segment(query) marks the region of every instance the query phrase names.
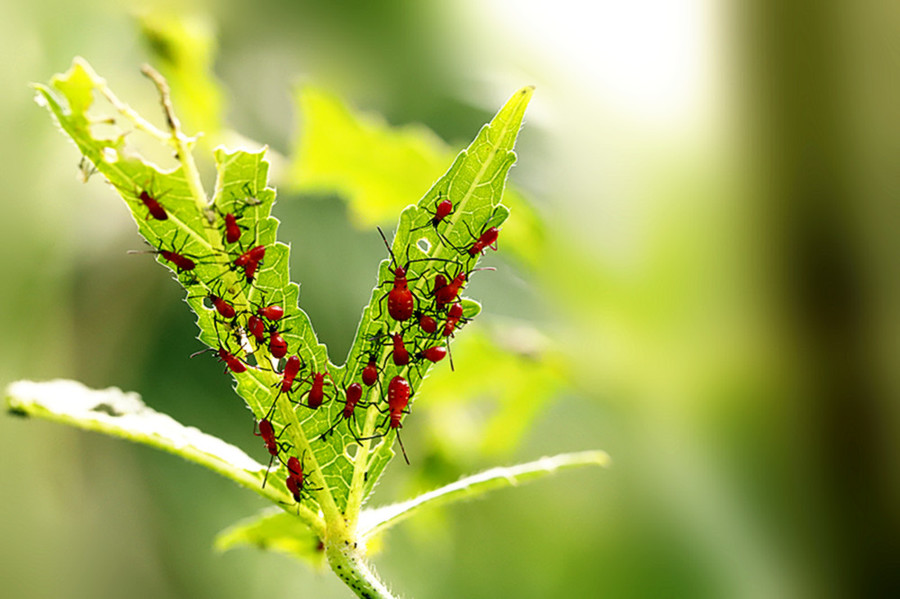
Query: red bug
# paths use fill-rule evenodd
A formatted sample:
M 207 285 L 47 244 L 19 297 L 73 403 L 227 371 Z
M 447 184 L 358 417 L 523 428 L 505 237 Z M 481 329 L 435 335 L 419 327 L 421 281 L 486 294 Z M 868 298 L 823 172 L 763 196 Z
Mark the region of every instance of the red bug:
M 168 216 L 166 211 L 156 198 L 152 197 L 149 192 L 145 190 L 141 190 L 139 196 L 140 201 L 147 207 L 149 212 L 147 219 L 151 216 L 157 220 L 167 220 Z
M 398 429 L 402 427 L 400 420 L 403 413 L 408 412 L 408 404 L 411 393 L 411 387 L 406 379 L 398 375 L 392 378 L 389 384 L 388 391 L 388 402 L 389 410 L 390 428 Z
M 248 283 L 252 283 L 255 276 L 256 271 L 259 265 L 259 262 L 252 262 L 244 265 L 244 270 L 245 278 Z
M 279 359 L 284 357 L 287 353 L 288 348 L 287 343 L 281 334 L 275 330 L 270 333 L 270 338 L 268 346 L 269 350 L 273 357 Z
M 296 502 L 300 503 L 304 482 L 304 476 L 302 464 L 299 459 L 294 456 L 290 456 L 287 463 L 288 473 L 286 484 Z
M 326 386 L 325 376 L 331 377 L 329 372 L 326 370 L 322 372 L 311 372 L 312 379 L 311 388 L 302 395 L 301 396 L 301 406 L 303 395 L 307 395 L 307 406 L 311 409 L 316 409 L 324 403 L 325 395 L 324 387 Z M 306 378 L 308 382 L 309 377 Z
M 304 479 L 302 463 L 296 456 L 290 456 L 287 463 L 288 472 L 290 477 L 296 479 L 301 487 Z
M 338 426 L 341 421 L 350 419 L 354 414 L 355 409 L 359 404 L 363 390 L 362 384 L 355 382 L 347 386 L 345 393 L 345 403 L 339 416 L 326 432 L 319 437 L 324 438 L 334 430 Z M 348 421 L 348 430 L 356 437 L 358 436 L 349 427 Z
M 235 317 L 237 310 L 223 298 L 211 292 L 205 296 L 210 302 L 218 313 L 225 319 L 231 319 Z
M 302 491 L 302 479 L 300 479 L 300 483 L 294 476 L 289 475 L 286 481 L 286 485 L 288 489 L 291 493 L 294 499 L 298 503 L 300 503 L 302 499 L 301 493 Z
M 439 291 L 440 290 L 446 287 L 448 282 L 446 277 L 443 273 L 439 273 L 435 275 L 434 282 L 434 286 L 432 292 L 432 294 L 436 296 Z
M 256 246 L 239 255 L 234 261 L 235 266 L 242 267 L 255 263 L 258 264 L 265 258 L 266 246 Z
M 378 367 L 375 354 L 370 354 L 368 364 L 363 368 L 362 375 L 362 380 L 365 385 L 370 386 L 374 385 L 378 378 Z
M 267 449 L 272 456 L 277 456 L 279 448 L 274 432 L 274 429 L 271 423 L 268 419 L 264 418 L 257 423 L 258 431 L 254 430 L 254 435 L 262 437 Z
M 393 347 L 392 350 L 392 358 L 395 365 L 402 366 L 409 364 L 410 358 L 409 352 L 405 346 L 401 333 L 396 333 L 391 335 Z
M 442 308 L 451 302 L 455 301 L 460 291 L 467 281 L 467 276 L 464 270 L 459 272 L 450 282 L 440 287 L 438 277 L 446 281 L 442 274 L 436 275 L 434 293 L 435 298 L 438 308 Z
M 392 378 L 389 384 L 387 396 L 388 404 L 388 414 L 389 428 L 385 432 L 369 437 L 360 438 L 359 441 L 369 440 L 383 437 L 393 430 L 397 431 L 397 438 L 401 448 L 406 463 L 410 464 L 398 430 L 402 427 L 401 418 L 404 413 L 409 413 L 408 405 L 412 392 L 411 386 L 406 379 L 399 375 Z M 382 408 L 378 408 L 380 412 L 385 412 Z
M 191 354 L 191 358 L 208 351 L 216 351 L 219 360 L 226 364 L 227 369 L 235 373 L 242 373 L 246 371 L 247 367 L 239 358 L 232 354 L 224 347 L 220 346 L 218 349 L 208 348 L 203 349 Z
M 382 231 L 379 226 L 378 230 L 385 244 L 389 251 L 394 268 L 391 269 L 394 276 L 393 287 L 387 294 L 388 313 L 394 319 L 398 321 L 403 321 L 407 320 L 412 316 L 414 308 L 414 297 L 408 286 L 407 272 L 405 268 L 399 266 L 390 246 L 387 241 Z
M 139 254 L 150 253 L 159 255 L 165 260 L 174 265 L 179 273 L 193 271 L 196 266 L 196 262 L 192 259 L 179 251 L 174 250 L 161 249 L 148 251 L 129 250 L 128 254 Z
M 434 213 L 429 212 L 432 216 L 429 223 L 411 230 L 413 231 L 430 226 L 437 227 L 453 210 L 453 205 L 451 201 L 445 198 L 441 200 L 440 198 L 443 197 L 443 193 L 439 193 L 438 198 L 440 200 L 436 205 Z
M 236 313 L 235 308 L 224 299 L 211 293 L 208 297 L 220 315 L 227 319 L 234 318 Z
M 314 373 L 312 386 L 308 393 L 308 407 L 312 409 L 316 409 L 323 403 L 325 394 L 324 393 L 325 376 L 329 374 L 326 370 L 325 372 L 318 372 Z
M 448 311 L 448 316 L 442 332 L 443 336 L 447 337 L 453 334 L 454 330 L 463 318 L 463 308 L 461 303 L 457 302 L 452 305 Z
M 417 354 L 417 358 L 421 359 L 423 358 L 433 363 L 436 363 L 442 360 L 447 354 L 447 348 L 442 346 L 433 346 Z
M 260 307 L 256 310 L 258 315 L 271 321 L 276 321 L 281 319 L 284 314 L 284 310 L 281 306 L 275 305 L 270 305 L 268 306 Z
M 217 351 L 219 359 L 223 361 L 230 370 L 235 373 L 244 373 L 247 369 L 246 365 L 236 356 L 228 352 L 225 348 L 220 346 Z
M 287 461 L 288 476 L 286 480 L 286 485 L 296 502 L 300 502 L 302 498 L 302 492 L 310 490 L 322 490 L 319 487 L 315 488 L 305 486 L 305 478 L 301 461 L 292 455 Z
M 280 444 L 275 435 L 273 426 L 268 419 L 263 418 L 255 426 L 253 435 L 262 437 L 267 449 L 271 456 L 262 485 L 264 488 L 266 483 L 267 478 L 272 462 L 279 452 L 287 450 L 290 446 L 286 443 Z
M 156 252 L 166 260 L 172 263 L 179 272 L 192 271 L 196 267 L 196 263 L 189 257 L 176 251 L 161 249 Z
M 444 199 L 437 204 L 435 213 L 431 221 L 432 226 L 436 226 L 453 211 L 453 205 L 449 199 Z
M 464 270 L 462 270 L 448 283 L 445 276 L 439 273 L 435 277 L 435 283 L 433 292 L 437 306 L 440 309 L 453 302 L 458 298 L 459 293 L 466 283 L 468 276 Z M 473 269 L 473 271 L 487 270 L 495 270 L 494 267 L 482 267 L 484 268 Z
M 236 243 L 240 238 L 242 233 L 240 227 L 237 222 L 237 217 L 232 213 L 227 213 L 224 217 L 225 223 L 226 241 L 230 244 Z
M 282 380 L 280 384 L 280 393 L 289 394 L 297 375 L 301 369 L 302 363 L 299 357 L 295 355 L 291 355 L 286 361 L 282 375 Z
M 172 241 L 172 249 L 161 248 L 147 251 L 129 250 L 128 254 L 141 254 L 150 253 L 158 255 L 175 266 L 178 273 L 189 272 L 194 270 L 197 264 L 192 257 L 184 253 L 184 248 L 187 242 L 187 237 L 179 249 L 176 249 L 177 232 Z
M 345 405 L 342 412 L 342 417 L 348 420 L 353 413 L 361 398 L 363 389 L 359 383 L 352 383 L 347 387 Z
M 248 319 L 247 328 L 250 333 L 256 340 L 259 345 L 265 342 L 265 333 L 266 331 L 265 324 L 262 319 L 255 315 L 251 315 Z
M 239 255 L 233 262 L 234 266 L 240 268 L 244 269 L 245 278 L 248 283 L 252 282 L 256 272 L 265 255 L 266 250 L 266 246 L 256 246 Z
M 468 250 L 469 256 L 474 256 L 479 253 L 483 253 L 486 249 L 488 247 L 496 251 L 497 249 L 497 242 L 500 230 L 496 227 L 490 227 L 481 234 Z
M 434 334 L 437 330 L 437 321 L 431 316 L 425 314 L 421 312 L 417 312 L 416 315 L 418 319 L 419 327 L 426 333 L 430 334 Z

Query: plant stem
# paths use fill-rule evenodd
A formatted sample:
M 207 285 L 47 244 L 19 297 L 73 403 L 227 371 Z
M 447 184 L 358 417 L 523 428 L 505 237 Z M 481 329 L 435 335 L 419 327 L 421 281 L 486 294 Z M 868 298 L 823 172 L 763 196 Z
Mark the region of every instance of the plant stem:
M 142 73 L 153 81 L 159 91 L 162 104 L 171 135 L 170 140 L 176 150 L 177 158 L 182 165 L 186 181 L 201 212 L 209 208 L 209 201 L 204 190 L 200 176 L 189 147 L 190 139 L 183 132 L 171 102 L 169 86 L 165 79 L 154 69 L 150 66 L 145 64 L 142 68 Z
M 326 556 L 333 571 L 359 597 L 363 599 L 394 599 L 394 597 L 384 584 L 375 575 L 368 565 L 362 558 L 362 552 L 343 521 L 328 521 L 326 540 Z

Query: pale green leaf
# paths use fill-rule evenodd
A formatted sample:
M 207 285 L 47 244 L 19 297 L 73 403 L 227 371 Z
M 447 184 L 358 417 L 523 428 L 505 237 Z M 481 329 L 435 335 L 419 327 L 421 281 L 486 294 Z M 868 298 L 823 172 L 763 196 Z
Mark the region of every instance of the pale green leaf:
M 179 111 L 189 130 L 204 132 L 204 139 L 217 136 L 223 126 L 222 117 L 224 110 L 223 94 L 213 72 L 213 63 L 217 48 L 214 26 L 206 19 L 196 16 L 155 13 L 142 14 L 139 20 L 141 33 L 161 70 L 171 85 L 174 100 L 179 106 Z
M 5 394 L 7 409 L 13 414 L 50 420 L 152 446 L 205 466 L 245 487 L 274 501 L 289 502 L 289 496 L 271 486 L 261 487 L 266 466 L 255 461 L 238 448 L 193 427 L 184 426 L 169 416 L 155 411 L 145 405 L 137 393 L 123 391 L 117 388 L 93 390 L 78 382 L 67 380 L 55 380 L 47 382 L 17 381 L 9 385 Z
M 610 463 L 610 458 L 604 451 L 585 451 L 585 452 L 562 454 L 515 466 L 494 468 L 466 478 L 406 501 L 373 509 L 364 509 L 360 516 L 359 525 L 361 539 L 365 539 L 378 534 L 413 515 L 419 510 L 477 497 L 495 489 L 519 485 L 554 473 L 560 470 L 591 465 L 607 467 Z
M 429 310 L 436 276 L 445 275 L 448 281 L 461 272 L 470 276 L 480 257 L 479 252 L 471 255 L 466 251 L 482 231 L 492 226 L 501 226 L 510 213 L 500 202 L 509 169 L 515 161 L 514 144 L 533 88 L 523 88 L 513 96 L 488 125 L 484 126 L 469 147 L 460 153 L 449 170 L 437 181 L 419 202 L 403 211 L 392 245 L 392 252 L 399 264 L 386 260 L 381 263 L 377 285 L 363 314 L 342 378 L 343 387 L 359 381 L 370 354 L 374 352 L 381 369 L 380 379 L 386 382 L 402 376 L 412 388 L 409 405 L 432 364 L 426 360 L 414 360 L 408 365 L 396 366 L 388 357 L 392 351 L 388 333 L 402 335 L 404 343 L 415 352 L 445 344 L 448 338 L 439 334 L 428 334 L 418 327 L 394 321 L 387 308 L 386 295 L 394 278 L 393 267 L 408 266 L 406 273 L 418 310 Z M 371 403 L 357 431 L 350 431 L 350 425 L 337 427 L 328 440 L 337 450 L 351 444 L 354 439 L 382 435 L 378 440 L 363 440 L 353 459 L 353 477 L 346 496 L 351 513 L 360 506 L 364 497 L 370 493 L 382 471 L 393 455 L 392 446 L 397 434 L 387 427 L 387 418 L 376 407 L 385 390 L 383 385 L 367 388 L 363 400 Z M 437 227 L 431 224 L 436 204 L 443 198 L 452 202 L 453 210 Z M 463 303 L 464 321 L 473 318 L 481 308 L 478 304 L 468 300 Z M 332 418 L 340 418 L 340 406 L 331 404 Z M 447 312 L 445 307 L 435 310 L 439 317 Z M 336 494 L 341 505 L 344 498 L 339 489 Z M 382 340 L 373 345 L 373 338 Z
M 222 552 L 239 547 L 252 547 L 284 553 L 317 567 L 322 565 L 324 558 L 324 543 L 322 537 L 292 515 L 278 508 L 267 508 L 258 514 L 240 521 L 216 535 L 215 548 Z

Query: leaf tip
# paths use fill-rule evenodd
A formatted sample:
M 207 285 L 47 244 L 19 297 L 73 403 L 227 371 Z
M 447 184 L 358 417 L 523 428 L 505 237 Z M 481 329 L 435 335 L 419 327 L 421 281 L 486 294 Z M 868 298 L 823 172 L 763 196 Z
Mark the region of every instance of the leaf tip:
M 529 102 L 536 89 L 536 85 L 528 85 L 519 89 L 517 93 L 513 95 L 515 99 L 516 98 L 520 101 Z
M 584 452 L 589 461 L 601 467 L 610 467 L 612 464 L 612 458 L 607 452 L 600 450 L 595 450 L 586 452 Z
M 14 386 L 17 383 L 12 383 L 6 387 L 4 400 L 7 414 L 11 416 L 25 418 L 30 417 L 27 411 L 19 400 Z

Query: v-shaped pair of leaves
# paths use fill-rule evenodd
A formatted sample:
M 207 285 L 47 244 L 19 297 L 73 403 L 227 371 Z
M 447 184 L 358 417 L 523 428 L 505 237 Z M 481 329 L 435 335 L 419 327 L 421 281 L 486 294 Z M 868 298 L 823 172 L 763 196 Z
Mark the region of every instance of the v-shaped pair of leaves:
M 225 359 L 239 359 L 247 368 L 231 368 L 237 391 L 259 420 L 267 415 L 289 455 L 301 458 L 309 488 L 320 490 L 301 494 L 309 515 L 322 511 L 357 512 L 392 456 L 393 437 L 384 414 L 389 381 L 398 376 L 409 382 L 414 396 L 432 363 L 420 355 L 430 347 L 444 347 L 452 337 L 442 335 L 452 301 L 435 302 L 434 286 L 465 282 L 481 252 L 469 251 L 487 229 L 500 226 L 510 213 L 500 203 L 508 171 L 516 158 L 512 150 L 532 89 L 520 90 L 415 206 L 410 206 L 401 215 L 392 249 L 398 263 L 382 261 L 370 304 L 365 309 L 346 364 L 330 363 L 326 348 L 318 342 L 307 316 L 298 306 L 299 287 L 289 281 L 287 245 L 276 241 L 278 221 L 269 215 L 275 195 L 267 185 L 265 150 L 256 152 L 216 150 L 215 159 L 218 174 L 212 200 L 208 202 L 191 159 L 184 151 L 191 143 L 180 131 L 162 132 L 134 114 L 109 91 L 105 82 L 80 60 L 67 74 L 54 78 L 50 87 L 38 86 L 38 92 L 62 128 L 96 169 L 118 190 L 132 212 L 141 234 L 188 290 L 188 302 L 196 314 L 201 340 Z M 171 145 L 182 166 L 165 173 L 129 152 L 127 134 L 136 127 Z M 404 267 L 417 316 L 399 322 L 392 317 L 385 297 L 392 288 L 398 267 Z M 378 384 L 364 386 L 361 404 L 347 424 L 340 423 L 347 387 L 360 381 L 363 370 L 373 358 L 379 369 Z M 303 366 L 290 393 L 280 393 L 285 360 L 274 359 L 266 338 L 279 333 L 287 344 L 287 356 L 298 356 Z M 266 330 L 257 341 L 249 321 L 262 306 L 282 306 L 285 315 L 276 321 L 263 320 Z M 312 385 L 320 383 L 327 400 L 315 410 L 307 406 Z M 459 328 L 480 311 L 477 303 L 463 299 Z M 269 483 L 282 492 L 285 503 L 292 501 L 283 474 L 269 476 Z M 240 262 L 253 248 L 264 248 L 252 274 Z M 435 227 L 431 224 L 440 201 L 450 201 L 453 209 Z M 224 318 L 208 300 L 223 300 L 236 311 L 236 318 Z M 395 334 L 411 355 L 409 363 L 395 363 Z M 429 333 L 419 328 L 416 317 L 427 315 L 436 321 L 438 332 Z M 232 215 L 240 238 L 230 244 L 226 238 L 226 215 Z M 108 100 L 113 113 L 98 114 L 96 94 Z M 112 122 L 119 128 L 116 136 L 96 134 Z M 188 269 L 179 256 L 194 264 Z M 357 445 L 352 456 L 347 447 Z
M 607 463 L 602 452 L 564 455 L 470 477 L 408 502 L 371 511 L 361 508 L 393 454 L 392 445 L 405 412 L 393 382 L 406 381 L 414 397 L 435 358 L 459 330 L 481 310 L 477 303 L 459 296 L 470 274 L 510 212 L 500 203 L 509 169 L 516 159 L 512 150 L 532 89 L 518 91 L 416 204 L 402 211 L 390 254 L 379 266 L 377 282 L 344 365 L 333 364 L 298 304 L 299 288 L 288 276 L 288 246 L 276 240 L 278 221 L 269 215 L 276 194 L 268 185 L 265 152 L 215 150 L 217 179 L 209 201 L 190 151 L 194 142 L 181 131 L 163 79 L 147 70 L 161 91 L 168 129 L 161 131 L 118 99 L 86 63 L 77 59 L 70 71 L 37 88 L 38 97 L 91 164 L 120 192 L 156 259 L 170 268 L 187 291 L 187 300 L 196 315 L 201 339 L 225 364 L 256 420 L 269 419 L 278 438 L 266 440 L 279 457 L 277 474 L 234 447 L 148 409 L 138 398 L 115 390 L 94 393 L 73 382 L 15 383 L 7 393 L 12 412 L 39 416 L 153 445 L 204 465 L 281 505 L 284 510 L 238 525 L 219 538 L 221 548 L 246 541 L 279 548 L 300 557 L 321 557 L 320 544 L 324 541 L 332 567 L 362 596 L 389 596 L 356 556 L 356 545 L 425 505 L 439 503 L 550 473 L 562 467 Z M 174 152 L 177 168 L 161 170 L 133 152 L 128 142 L 136 131 Z M 300 459 L 305 483 L 282 466 L 290 456 Z M 359 406 L 345 413 L 348 389 L 362 389 Z M 368 379 L 374 364 L 377 382 Z

